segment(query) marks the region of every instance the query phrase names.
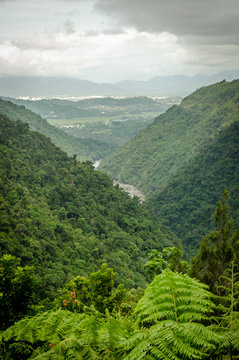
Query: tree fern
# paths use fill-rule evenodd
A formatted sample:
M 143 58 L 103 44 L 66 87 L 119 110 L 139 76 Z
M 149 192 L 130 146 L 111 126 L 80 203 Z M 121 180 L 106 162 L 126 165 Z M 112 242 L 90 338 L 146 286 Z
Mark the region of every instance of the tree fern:
M 90 315 L 74 313 L 66 310 L 60 310 L 46 312 L 32 318 L 27 318 L 17 323 L 3 333 L 1 340 L 6 344 L 17 343 L 21 341 L 31 345 L 34 350 L 30 359 L 43 360 L 79 359 L 84 360 L 92 359 L 96 360 L 101 359 L 119 359 L 119 353 L 122 352 L 119 339 L 122 337 L 121 332 L 125 325 L 116 319 L 112 319 L 110 315 L 104 316 L 98 312 Z M 118 346 L 114 345 L 118 342 Z
M 208 321 L 208 316 L 213 310 L 214 305 L 210 299 L 210 294 L 207 290 L 207 286 L 202 284 L 186 275 L 179 274 L 166 270 L 161 275 L 157 276 L 147 290 L 137 306 L 135 314 L 138 318 L 139 328 L 130 338 L 125 341 L 125 348 L 129 351 L 124 360 L 154 359 L 202 359 L 215 350 L 220 338 L 217 334 L 208 327 L 202 324 Z

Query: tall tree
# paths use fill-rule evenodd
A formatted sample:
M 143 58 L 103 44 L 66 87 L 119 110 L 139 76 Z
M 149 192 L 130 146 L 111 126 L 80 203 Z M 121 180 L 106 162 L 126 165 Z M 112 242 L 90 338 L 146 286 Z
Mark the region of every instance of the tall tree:
M 229 216 L 229 208 L 228 203 L 229 194 L 227 190 L 225 190 L 222 197 L 222 200 L 217 202 L 216 212 L 215 213 L 216 229 L 208 234 L 202 241 L 198 255 L 192 260 L 192 264 L 191 275 L 197 278 L 204 283 L 208 284 L 211 291 L 217 294 L 217 288 L 219 284 L 219 278 L 230 265 L 233 260 L 237 258 L 239 241 L 239 229 L 235 230 L 233 228 L 233 221 Z

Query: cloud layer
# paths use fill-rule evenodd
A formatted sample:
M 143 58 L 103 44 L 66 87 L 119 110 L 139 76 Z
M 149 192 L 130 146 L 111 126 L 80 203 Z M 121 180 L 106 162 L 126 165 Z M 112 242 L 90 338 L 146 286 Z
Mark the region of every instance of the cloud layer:
M 162 32 L 169 32 L 178 35 L 186 36 L 191 35 L 221 38 L 223 43 L 226 42 L 238 43 L 239 23 L 238 18 L 239 8 L 239 4 L 238 0 L 150 0 L 130 0 L 96 0 L 95 8 L 114 18 L 115 22 L 123 23 L 127 26 L 132 26 L 141 31 L 146 31 L 159 33 Z
M 0 76 L 11 75 L 56 75 L 82 78 L 102 82 L 114 82 L 126 79 L 140 79 L 145 80 L 157 75 L 180 73 L 192 75 L 198 72 L 208 73 L 238 68 L 239 50 L 238 38 L 239 28 L 239 0 L 149 0 L 145 1 L 139 0 L 54 0 L 50 2 L 46 0 L 0 0 Z

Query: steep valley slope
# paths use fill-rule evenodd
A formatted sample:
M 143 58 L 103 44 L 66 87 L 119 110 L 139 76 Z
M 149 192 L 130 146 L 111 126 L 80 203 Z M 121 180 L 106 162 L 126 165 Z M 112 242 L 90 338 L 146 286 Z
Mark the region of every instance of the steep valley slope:
M 105 171 L 118 181 L 131 184 L 142 190 L 146 195 L 146 200 L 154 209 L 161 221 L 171 227 L 182 240 L 187 250 L 191 247 L 190 254 L 194 253 L 198 247 L 202 236 L 208 231 L 213 222 L 213 214 L 216 202 L 220 197 L 225 187 L 231 192 L 232 215 L 237 219 L 239 206 L 238 201 L 238 154 L 239 143 L 238 134 L 239 104 L 239 79 L 232 82 L 222 82 L 200 89 L 184 99 L 180 105 L 171 107 L 167 112 L 156 118 L 154 123 L 143 130 L 133 139 L 120 149 L 116 151 L 101 162 L 100 169 Z
M 46 137 L 34 131 L 30 131 L 28 125 L 18 121 L 13 122 L 0 113 L 0 240 L 1 254 L 8 254 L 16 256 L 21 259 L 21 265 L 34 265 L 43 293 L 54 297 L 56 289 L 63 285 L 66 281 L 77 275 L 84 275 L 99 269 L 101 263 L 106 263 L 118 272 L 118 281 L 122 281 L 127 287 L 144 286 L 147 281 L 143 266 L 148 253 L 155 248 L 160 250 L 164 246 L 171 245 L 176 238 L 164 226 L 160 226 L 155 218 L 138 202 L 137 198 L 132 199 L 117 186 L 113 186 L 111 179 L 105 174 L 95 170 L 91 164 L 77 162 L 76 157 L 69 157 Z
M 22 105 L 17 105 L 9 101 L 4 100 L 0 98 L 0 113 L 5 115 L 15 121 L 19 120 L 25 122 L 29 124 L 31 130 L 37 131 L 51 138 L 53 142 L 63 150 L 69 155 L 76 154 L 78 159 L 82 161 L 90 160 L 91 161 L 95 160 L 103 156 L 110 154 L 111 150 L 109 145 L 101 141 L 93 139 L 79 139 L 73 136 L 66 134 L 65 132 L 50 124 L 44 119 L 40 116 L 28 109 L 27 109 Z

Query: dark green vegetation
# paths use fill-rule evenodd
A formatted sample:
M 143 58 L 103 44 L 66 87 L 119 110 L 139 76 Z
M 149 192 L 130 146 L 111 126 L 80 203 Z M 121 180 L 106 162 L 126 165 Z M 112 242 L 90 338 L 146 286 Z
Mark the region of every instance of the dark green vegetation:
M 21 267 L 20 264 L 20 259 L 17 259 L 13 256 L 6 254 L 0 260 L 0 330 L 5 329 L 11 325 L 16 321 L 20 320 L 22 316 L 28 314 L 32 304 L 36 302 L 34 298 L 36 286 L 36 280 L 34 274 L 34 268 L 29 266 Z
M 121 283 L 116 288 L 114 271 L 103 264 L 100 270 L 87 277 L 78 276 L 67 283 L 55 300 L 51 310 L 38 312 L 35 316 L 26 317 L 0 334 L 1 360 L 30 359 L 55 359 L 136 360 L 140 359 L 161 360 L 185 360 L 192 359 L 237 360 L 239 353 L 239 229 L 232 231 L 232 221 L 229 217 L 228 194 L 225 190 L 222 200 L 218 201 L 215 216 L 218 230 L 210 233 L 202 242 L 200 252 L 194 260 L 191 272 L 195 277 L 203 279 L 206 284 L 201 283 L 185 274 L 180 274 L 178 266 L 184 264 L 180 260 L 180 248 L 164 248 L 162 254 L 155 250 L 150 255 L 150 262 L 155 255 L 155 261 L 162 259 L 164 263 L 158 274 L 144 292 L 140 289 L 127 291 Z M 0 263 L 1 291 L 3 278 L 5 283 L 12 276 L 14 265 L 13 257 L 5 256 Z M 15 296 L 10 292 L 9 300 Z
M 228 267 L 230 263 L 233 271 L 235 262 L 237 271 L 238 270 L 239 262 L 238 258 L 239 250 L 239 228 L 235 229 L 233 220 L 229 214 L 228 198 L 230 194 L 225 190 L 223 194 L 222 200 L 217 202 L 217 206 L 215 214 L 216 229 L 205 236 L 201 243 L 199 252 L 196 258 L 193 259 L 192 263 L 191 274 L 199 279 L 203 282 L 208 284 L 210 288 L 214 293 L 225 294 L 226 287 L 220 287 L 220 282 L 223 281 L 227 286 L 231 283 L 225 275 L 229 269 Z M 239 296 L 238 292 L 237 296 Z
M 190 160 L 181 171 L 171 178 L 166 187 L 161 192 L 155 192 L 154 197 L 149 201 L 162 222 L 167 225 L 182 239 L 184 247 L 190 255 L 198 246 L 198 242 L 213 224 L 213 218 L 214 204 L 222 193 L 225 188 L 230 189 L 230 206 L 235 222 L 239 225 L 239 122 L 237 121 L 221 131 L 221 133 L 208 144 L 203 147 L 201 152 Z
M 29 123 L 31 129 L 39 132 L 51 138 L 54 143 L 70 155 L 76 154 L 79 160 L 94 160 L 105 156 L 111 152 L 110 147 L 106 144 L 100 141 L 92 139 L 76 139 L 75 137 L 67 135 L 66 133 L 59 129 L 54 126 L 50 125 L 47 121 L 31 111 L 26 109 L 23 105 L 18 106 L 9 101 L 5 101 L 0 98 L 0 113 L 5 115 L 15 121 L 20 120 Z
M 18 121 L 14 122 L 0 114 L 0 240 L 2 256 L 0 260 L 0 311 L 1 319 L 0 348 L 0 360 L 44 359 L 119 360 L 183 360 L 194 359 L 237 360 L 239 354 L 239 228 L 235 229 L 229 214 L 228 191 L 224 192 L 222 200 L 218 201 L 215 214 L 216 228 L 203 239 L 198 255 L 192 260 L 192 266 L 181 260 L 181 247 L 174 248 L 164 247 L 176 239 L 166 228 L 162 227 L 136 199 L 131 200 L 118 186 L 114 187 L 108 176 L 94 170 L 91 163 L 78 163 L 75 156 L 69 157 L 46 137 L 29 129 L 28 125 Z M 235 175 L 233 170 L 237 163 L 233 161 L 237 141 L 238 123 L 234 122 L 214 137 L 210 144 L 215 155 L 218 138 L 222 150 L 226 146 L 229 153 L 219 153 L 219 157 L 228 157 L 233 166 L 223 168 Z M 157 273 L 150 285 L 144 289 L 134 287 L 148 285 L 146 271 L 152 276 Z M 227 139 L 233 139 L 229 147 Z M 117 271 L 107 267 L 105 262 Z
M 207 291 L 207 286 L 185 275 L 174 273 L 166 269 L 162 274 L 158 275 L 147 289 L 144 295 L 138 303 L 134 312 L 128 316 L 116 315 L 106 312 L 105 315 L 97 311 L 78 313 L 60 309 L 42 313 L 32 318 L 24 319 L 2 333 L 1 340 L 3 359 L 75 359 L 135 360 L 142 359 L 158 360 L 163 359 L 167 360 L 206 359 L 236 359 L 238 355 L 239 343 L 238 318 L 238 313 L 235 308 L 229 309 L 229 314 L 233 314 L 233 319 L 225 320 L 220 325 L 212 319 L 215 309 L 211 293 Z M 224 320 L 219 316 L 218 321 Z
M 98 143 L 105 143 L 105 147 L 102 146 L 102 153 L 98 152 L 98 159 L 103 158 L 116 148 L 122 145 L 133 137 L 142 129 L 153 122 L 154 117 L 163 112 L 171 105 L 179 102 L 179 98 L 165 98 L 155 99 L 140 96 L 142 97 L 122 98 L 111 98 L 113 97 L 84 99 L 77 101 L 73 101 L 58 99 L 44 99 L 35 101 L 18 99 L 9 99 L 19 105 L 23 105 L 33 111 L 46 118 L 49 123 L 62 129 L 68 134 L 79 138 L 86 142 L 89 139 L 94 139 Z M 109 150 L 106 153 L 105 149 Z
M 74 276 L 83 275 L 95 270 L 104 262 L 114 267 L 122 281 L 129 287 L 146 284 L 146 279 L 142 266 L 149 251 L 154 248 L 161 249 L 164 244 L 171 243 L 173 236 L 159 226 L 155 219 L 139 204 L 137 198 L 131 199 L 122 191 L 118 187 L 114 187 L 108 176 L 94 170 L 90 163 L 78 163 L 75 157 L 70 158 L 43 135 L 29 130 L 27 125 L 19 121 L 13 122 L 1 114 L 0 123 L 0 133 L 1 155 L 0 159 L 1 229 L 1 250 L 3 254 L 10 254 L 21 258 L 21 266 L 34 264 L 43 294 L 54 296 L 55 289 Z
M 239 204 L 238 200 L 239 186 L 239 128 L 238 124 L 239 110 L 239 80 L 230 83 L 224 82 L 202 88 L 183 100 L 179 106 L 174 106 L 156 119 L 154 123 L 143 130 L 133 139 L 121 148 L 102 161 L 99 168 L 111 174 L 113 178 L 136 186 L 145 192 L 148 203 L 152 206 L 162 222 L 170 227 L 182 241 L 188 255 L 193 254 L 198 247 L 200 238 L 208 231 L 212 223 L 213 213 L 213 205 L 226 187 L 231 194 L 230 204 L 235 222 L 239 222 Z

